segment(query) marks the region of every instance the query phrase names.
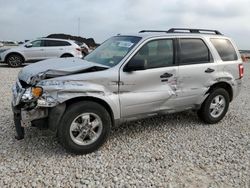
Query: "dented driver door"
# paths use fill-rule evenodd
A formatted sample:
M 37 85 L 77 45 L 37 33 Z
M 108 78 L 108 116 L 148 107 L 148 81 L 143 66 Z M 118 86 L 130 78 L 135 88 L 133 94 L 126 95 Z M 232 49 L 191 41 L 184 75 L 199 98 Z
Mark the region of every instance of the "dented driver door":
M 148 114 L 164 110 L 171 108 L 170 102 L 176 97 L 177 83 L 178 67 L 174 63 L 174 47 L 172 39 L 162 39 L 160 40 L 154 40 L 147 43 L 143 46 L 140 49 L 127 63 L 124 67 L 120 69 L 120 77 L 119 94 L 121 110 L 121 117 L 132 117 L 138 115 Z M 131 70 L 127 71 L 126 68 L 130 63 L 140 62 L 140 60 L 144 62 L 145 70 Z

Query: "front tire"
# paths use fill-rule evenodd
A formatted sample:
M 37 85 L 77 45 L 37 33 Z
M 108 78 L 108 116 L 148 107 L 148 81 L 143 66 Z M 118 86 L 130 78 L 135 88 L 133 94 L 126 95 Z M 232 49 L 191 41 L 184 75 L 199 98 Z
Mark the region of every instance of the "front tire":
M 217 88 L 213 90 L 207 98 L 202 105 L 201 109 L 197 113 L 199 118 L 206 123 L 213 124 L 219 122 L 225 115 L 227 113 L 230 101 L 229 95 L 227 91 L 225 89 L 221 88 Z
M 83 101 L 70 105 L 63 116 L 60 124 L 58 130 L 58 134 L 59 140 L 63 147 L 68 151 L 72 153 L 79 154 L 85 154 L 90 153 L 96 150 L 103 145 L 107 138 L 110 132 L 111 126 L 111 119 L 109 114 L 105 108 L 101 105 L 95 102 L 87 101 Z
M 24 62 L 24 60 L 22 56 L 18 54 L 10 54 L 6 59 L 7 64 L 11 67 L 15 68 L 16 67 L 20 67 Z

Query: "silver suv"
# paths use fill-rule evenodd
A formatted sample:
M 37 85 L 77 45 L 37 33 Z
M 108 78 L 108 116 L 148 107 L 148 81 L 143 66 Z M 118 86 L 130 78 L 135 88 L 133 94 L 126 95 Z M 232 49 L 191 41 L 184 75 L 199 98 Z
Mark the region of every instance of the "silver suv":
M 77 57 L 82 58 L 81 48 L 73 41 L 60 39 L 45 38 L 41 38 L 39 39 L 33 40 L 26 43 L 22 45 L 8 49 L 0 49 L 0 62 L 6 63 L 11 67 L 17 67 L 21 65 L 25 62 L 37 61 L 39 60 L 51 58 L 68 57 Z
M 17 139 L 24 139 L 24 127 L 33 126 L 47 128 L 58 135 L 59 140 L 68 151 L 79 154 L 92 152 L 102 145 L 108 136 L 112 126 L 128 121 L 159 115 L 189 110 L 197 111 L 199 118 L 206 123 L 210 124 L 219 122 L 225 115 L 231 102 L 239 93 L 242 84 L 243 70 L 243 63 L 235 44 L 227 37 L 217 31 L 194 29 L 171 29 L 166 31 L 145 30 L 133 35 L 121 35 L 115 36 L 106 41 L 83 60 L 74 58 L 46 60 L 27 66 L 20 71 L 17 81 L 13 88 L 13 99 L 12 104 L 17 135 Z

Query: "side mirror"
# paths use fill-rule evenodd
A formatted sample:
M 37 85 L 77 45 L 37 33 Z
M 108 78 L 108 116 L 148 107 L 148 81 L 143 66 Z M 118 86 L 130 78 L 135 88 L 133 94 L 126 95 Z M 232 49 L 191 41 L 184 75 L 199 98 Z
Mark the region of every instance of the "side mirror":
M 142 59 L 131 59 L 124 68 L 124 70 L 123 68 L 124 72 L 129 72 L 141 70 L 145 70 L 146 69 L 145 67 L 144 60 Z
M 31 45 L 33 44 L 29 43 L 24 46 L 27 48 L 31 48 L 33 46 Z

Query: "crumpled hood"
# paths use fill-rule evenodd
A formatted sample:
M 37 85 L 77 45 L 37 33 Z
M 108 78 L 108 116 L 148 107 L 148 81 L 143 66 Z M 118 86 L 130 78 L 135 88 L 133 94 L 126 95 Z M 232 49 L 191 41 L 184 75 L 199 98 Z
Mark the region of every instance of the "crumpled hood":
M 50 59 L 41 61 L 27 66 L 22 69 L 19 73 L 18 78 L 23 81 L 24 81 L 28 84 L 35 84 L 41 80 L 48 78 L 52 78 L 56 77 L 63 76 L 80 73 L 85 72 L 89 72 L 86 70 L 93 68 L 98 68 L 105 69 L 109 67 L 100 64 L 89 62 L 88 61 L 77 58 L 58 58 L 56 59 Z

